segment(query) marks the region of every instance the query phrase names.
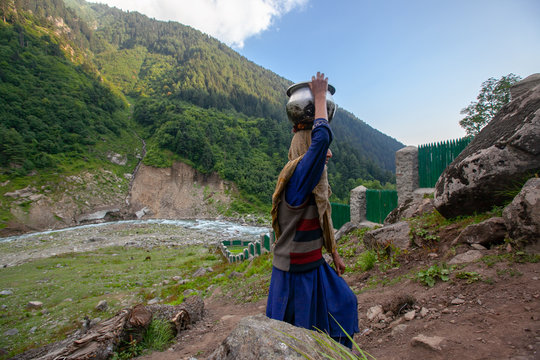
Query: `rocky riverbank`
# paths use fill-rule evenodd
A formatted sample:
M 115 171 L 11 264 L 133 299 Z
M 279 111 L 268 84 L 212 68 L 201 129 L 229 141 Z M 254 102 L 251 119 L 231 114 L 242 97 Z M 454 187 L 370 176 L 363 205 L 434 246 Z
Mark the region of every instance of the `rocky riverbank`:
M 105 223 L 34 234 L 28 234 L 12 240 L 0 242 L 0 266 L 5 267 L 19 265 L 28 261 L 67 253 L 91 251 L 100 248 L 115 246 L 139 247 L 149 249 L 160 246 L 171 247 L 199 245 L 209 246 L 218 245 L 220 241 L 231 238 L 246 239 L 256 239 L 258 234 L 267 232 L 268 228 L 235 223 L 223 220 L 180 220 L 176 221 L 156 220 L 143 222 L 131 221 Z

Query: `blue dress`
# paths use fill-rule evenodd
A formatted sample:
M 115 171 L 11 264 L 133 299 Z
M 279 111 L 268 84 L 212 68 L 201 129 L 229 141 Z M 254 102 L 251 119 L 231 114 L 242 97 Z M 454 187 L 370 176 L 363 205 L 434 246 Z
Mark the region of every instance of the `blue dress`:
M 328 333 L 332 338 L 350 348 L 352 343 L 339 325 L 352 337 L 359 332 L 358 321 L 357 299 L 355 295 L 343 279 L 325 262 L 318 267 L 306 272 L 286 272 L 273 267 L 266 311 L 266 315 L 270 318 L 287 322 L 293 325 L 312 330 L 318 329 Z
M 352 336 L 359 331 L 358 324 L 357 298 L 347 283 L 325 262 L 314 269 L 303 272 L 291 272 L 283 271 L 273 267 L 266 311 L 266 315 L 270 318 L 287 322 L 293 325 L 312 330 L 320 330 L 328 333 L 331 337 L 350 348 L 352 344 L 347 335 Z M 299 163 L 287 185 L 286 192 L 286 202 L 295 207 L 302 204 L 318 183 L 324 168 L 327 150 L 332 139 L 332 133 L 328 124 L 324 119 L 316 119 L 317 126 L 313 129 L 311 145 L 307 152 Z M 340 327 L 340 325 L 347 333 L 346 335 Z

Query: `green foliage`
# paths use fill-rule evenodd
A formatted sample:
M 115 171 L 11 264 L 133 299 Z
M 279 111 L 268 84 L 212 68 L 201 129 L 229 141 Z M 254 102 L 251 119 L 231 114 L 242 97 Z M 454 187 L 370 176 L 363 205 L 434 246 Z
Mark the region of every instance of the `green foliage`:
M 144 349 L 148 349 L 158 351 L 163 351 L 171 342 L 174 338 L 174 333 L 172 328 L 170 322 L 162 319 L 153 319 L 148 328 L 142 340 L 141 344 Z
M 466 115 L 459 123 L 466 131 L 468 135 L 474 136 L 486 125 L 488 124 L 502 107 L 510 101 L 510 87 L 522 78 L 511 73 L 498 79 L 490 78 L 482 83 L 481 89 L 477 97 L 477 101 L 472 103 L 465 108 L 461 110 L 461 114 Z
M 467 272 L 464 271 L 456 273 L 455 277 L 458 279 L 460 279 L 465 280 L 467 284 L 470 284 L 475 282 L 481 280 L 481 275 L 476 272 Z
M 441 264 L 436 264 L 429 267 L 428 269 L 420 271 L 416 274 L 415 279 L 419 282 L 427 286 L 432 287 L 435 285 L 437 278 L 443 281 L 449 281 L 449 276 L 451 269 L 447 268 L 446 264 L 439 265 Z
M 68 60 L 59 49 L 60 40 L 54 37 L 54 32 L 47 33 L 29 23 L 23 25 L 17 22 L 7 25 L 2 22 L 0 26 L 0 56 L 1 60 L 0 83 L 0 167 L 15 176 L 23 176 L 32 170 L 50 169 L 58 167 L 61 156 L 72 158 L 91 155 L 93 148 L 105 139 L 117 139 L 127 125 L 124 115 L 125 107 L 122 99 L 114 95 L 108 87 L 104 86 L 94 74 Z
M 374 266 L 377 260 L 377 253 L 372 250 L 368 250 L 363 252 L 358 256 L 358 259 L 355 264 L 355 268 L 357 268 L 364 272 L 367 271 L 371 270 Z
M 0 24 L 0 166 L 15 176 L 23 176 L 35 169 L 49 169 L 62 166 L 68 161 L 99 156 L 92 151 L 101 142 L 114 143 L 131 125 L 125 117 L 125 96 L 129 96 L 134 105 L 133 117 L 147 133 L 149 148 L 145 164 L 166 168 L 175 160 L 185 161 L 204 173 L 216 172 L 223 178 L 234 182 L 242 192 L 256 198 L 258 202 L 269 204 L 277 175 L 286 161 L 291 132 L 284 108 L 286 100 L 285 90 L 291 82 L 249 61 L 218 41 L 192 28 L 177 23 L 156 21 L 136 12 L 126 12 L 100 4 L 92 4 L 77 0 L 54 1 L 27 0 L 7 4 L 0 9 L 6 22 Z M 340 110 L 331 124 L 336 138 L 332 146 L 334 158 L 329 167 L 329 178 L 334 192 L 333 201 L 347 202 L 350 190 L 359 183 L 371 182 L 374 187 L 387 187 L 395 181 L 393 173 L 395 152 L 402 144 L 370 127 L 346 111 Z M 63 18 L 70 31 L 59 31 L 51 19 Z M 236 212 L 249 211 L 243 204 L 234 204 Z

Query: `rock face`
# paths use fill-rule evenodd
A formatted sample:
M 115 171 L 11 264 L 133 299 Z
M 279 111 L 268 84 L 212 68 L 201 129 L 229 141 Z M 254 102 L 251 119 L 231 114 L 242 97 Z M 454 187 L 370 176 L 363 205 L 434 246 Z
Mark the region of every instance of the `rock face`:
M 270 319 L 263 315 L 257 315 L 244 318 L 232 332 L 214 352 L 209 356 L 208 360 L 251 360 L 255 359 L 262 360 L 287 359 L 306 359 L 302 355 L 292 348 L 296 348 L 300 350 L 311 359 L 324 359 L 318 352 L 319 351 L 326 353 L 334 358 L 341 358 L 332 353 L 330 349 L 321 347 L 313 337 L 314 332 L 301 328 L 293 326 L 287 323 Z
M 507 207 L 503 210 L 503 217 L 510 236 L 511 238 L 524 240 L 532 242 L 540 240 L 540 178 L 532 178 L 524 185 L 521 191 Z
M 184 218 L 214 216 L 215 204 L 220 203 L 229 204 L 230 198 L 225 194 L 231 187 L 216 174 L 202 174 L 186 164 L 177 161 L 171 168 L 157 168 L 141 165 L 132 185 L 130 202 L 134 213 L 144 208 L 148 209 L 142 216 L 156 218 Z
M 434 205 L 441 214 L 448 218 L 489 210 L 496 205 L 501 205 L 505 202 L 504 192 L 512 188 L 516 182 L 540 170 L 540 74 L 534 74 L 515 85 L 511 90 L 513 100 L 504 106 L 494 118 L 474 139 L 467 147 L 447 168 L 440 177 L 436 185 Z

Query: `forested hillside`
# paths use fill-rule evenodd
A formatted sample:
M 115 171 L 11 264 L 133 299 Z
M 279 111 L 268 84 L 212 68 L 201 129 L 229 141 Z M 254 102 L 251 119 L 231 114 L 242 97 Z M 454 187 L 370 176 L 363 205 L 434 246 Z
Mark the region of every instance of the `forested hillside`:
M 32 170 L 54 168 L 61 156 L 64 161 L 77 154 L 92 156 L 92 150 L 99 140 L 125 137 L 125 131 L 137 129 L 138 135 L 147 140 L 148 152 L 145 163 L 156 166 L 168 166 L 175 160 L 185 161 L 204 173 L 218 172 L 220 176 L 235 183 L 247 199 L 265 204 L 269 203 L 277 173 L 286 161 L 291 129 L 284 110 L 286 99 L 285 90 L 291 82 L 253 63 L 218 41 L 192 28 L 178 23 L 157 21 L 135 12 L 124 12 L 106 5 L 87 3 L 81 0 L 8 0 L 2 2 L 0 28 L 0 92 L 1 96 L 0 129 L 4 140 L 0 146 L 0 162 L 4 175 L 23 176 Z M 334 158 L 329 167 L 330 179 L 335 195 L 334 200 L 346 201 L 350 188 L 367 181 L 385 183 L 394 181 L 394 153 L 402 144 L 370 127 L 343 109 L 339 110 L 332 124 L 336 139 L 332 145 Z M 127 116 L 128 106 L 135 124 Z

